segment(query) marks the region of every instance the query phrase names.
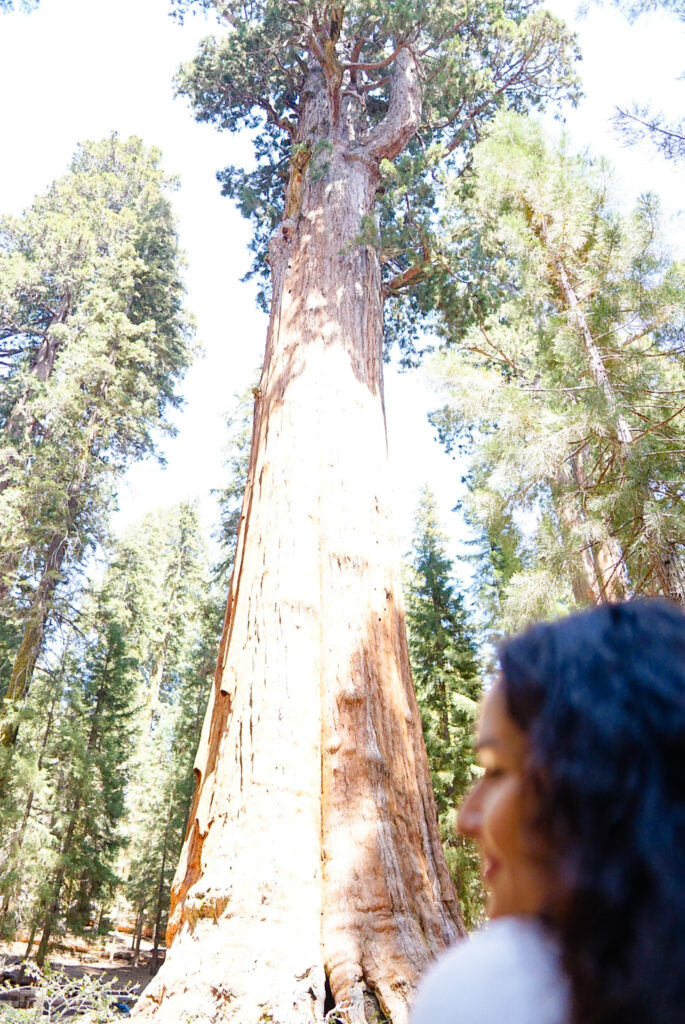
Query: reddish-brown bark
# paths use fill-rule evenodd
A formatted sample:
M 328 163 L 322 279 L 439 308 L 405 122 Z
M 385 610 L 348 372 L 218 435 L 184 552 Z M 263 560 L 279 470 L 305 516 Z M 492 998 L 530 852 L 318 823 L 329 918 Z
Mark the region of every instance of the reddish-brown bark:
M 319 1024 L 335 1002 L 342 1020 L 361 1024 L 386 1018 L 402 1024 L 419 974 L 439 950 L 465 933 L 444 860 L 409 665 L 397 559 L 393 543 L 382 378 L 382 297 L 378 253 L 359 241 L 366 218 L 373 215 L 379 161 L 400 152 L 418 125 L 419 97 L 415 59 L 405 50 L 396 61 L 394 92 L 386 120 L 360 141 L 351 104 L 332 126 L 327 90 L 320 73 L 311 76 L 299 125 L 298 142 L 329 139 L 328 167 L 318 176 L 306 165 L 293 168 L 285 218 L 270 245 L 273 299 L 263 374 L 256 396 L 251 462 L 218 667 L 196 766 L 198 790 L 172 895 L 169 958 L 136 1010 L 161 1022 L 218 1021 Z

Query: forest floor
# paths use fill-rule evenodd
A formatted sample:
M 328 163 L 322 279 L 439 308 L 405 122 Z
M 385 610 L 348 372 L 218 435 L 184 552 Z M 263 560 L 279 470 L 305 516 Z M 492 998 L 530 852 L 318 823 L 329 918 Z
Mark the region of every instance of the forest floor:
M 70 942 L 68 936 L 58 949 L 51 950 L 49 957 L 50 968 L 77 979 L 88 974 L 108 983 L 117 982 L 113 987 L 134 987 L 138 996 L 151 980 L 149 943 L 143 942 L 141 946 L 141 958 L 138 965 L 134 965 L 130 936 L 112 933 L 103 948 L 103 944 L 89 946 L 80 939 Z M 26 943 L 14 942 L 0 942 L 0 972 L 16 966 L 24 959 Z

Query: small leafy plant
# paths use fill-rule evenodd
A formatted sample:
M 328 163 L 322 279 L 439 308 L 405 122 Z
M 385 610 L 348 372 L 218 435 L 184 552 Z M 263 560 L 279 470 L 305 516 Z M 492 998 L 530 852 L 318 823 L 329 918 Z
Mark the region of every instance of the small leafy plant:
M 19 1009 L 1 1003 L 3 1024 L 55 1024 L 62 1021 L 78 1019 L 89 1024 L 106 1024 L 121 1020 L 136 997 L 131 983 L 119 986 L 116 979 L 106 979 L 85 974 L 79 978 L 72 977 L 60 970 L 42 970 L 30 961 L 24 965 L 26 974 L 31 977 L 36 996 L 33 1006 L 27 1009 Z

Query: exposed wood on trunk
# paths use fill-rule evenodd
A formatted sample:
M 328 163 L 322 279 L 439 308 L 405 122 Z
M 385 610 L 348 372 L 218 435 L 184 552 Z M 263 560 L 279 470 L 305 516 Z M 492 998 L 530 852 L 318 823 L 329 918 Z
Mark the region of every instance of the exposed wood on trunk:
M 651 537 L 653 550 L 652 563 L 655 576 L 664 595 L 680 605 L 685 607 L 685 569 L 682 552 L 675 543 L 663 542 Z
M 309 83 L 297 143 L 327 140 L 331 158 L 324 176 L 303 175 L 299 216 L 285 218 L 270 244 L 273 296 L 264 367 L 256 402 L 250 467 L 215 685 L 196 762 L 197 793 L 173 890 L 166 962 L 134 1012 L 170 1024 L 189 1014 L 194 1020 L 323 1024 L 327 981 L 334 1000 L 351 1024 L 376 1021 L 378 1008 L 395 1024 L 407 1022 L 407 1004 L 419 975 L 436 952 L 465 933 L 444 858 L 409 665 L 397 557 L 394 551 L 382 381 L 382 298 L 378 254 L 358 241 L 364 220 L 373 214 L 380 156 L 397 153 L 416 128 L 419 113 L 414 60 L 408 52 L 397 62 L 396 85 L 387 122 L 360 145 L 349 105 L 347 130 L 332 132 L 327 92 L 319 74 Z

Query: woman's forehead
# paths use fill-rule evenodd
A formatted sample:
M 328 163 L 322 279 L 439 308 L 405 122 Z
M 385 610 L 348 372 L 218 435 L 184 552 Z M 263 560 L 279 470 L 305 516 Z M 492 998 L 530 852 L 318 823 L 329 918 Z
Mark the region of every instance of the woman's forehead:
M 515 755 L 522 754 L 527 741 L 525 735 L 512 719 L 507 711 L 505 692 L 500 680 L 485 694 L 481 707 L 478 725 L 476 744 L 477 749 L 491 748 L 496 750 L 513 753 Z

